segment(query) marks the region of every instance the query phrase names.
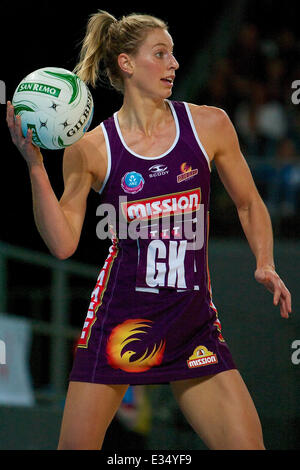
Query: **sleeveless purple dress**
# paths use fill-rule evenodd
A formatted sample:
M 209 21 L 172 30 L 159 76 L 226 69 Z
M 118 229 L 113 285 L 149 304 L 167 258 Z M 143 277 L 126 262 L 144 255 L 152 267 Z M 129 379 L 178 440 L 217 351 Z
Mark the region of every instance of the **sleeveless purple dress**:
M 91 296 L 89 307 L 77 348 L 70 380 L 110 384 L 155 384 L 205 376 L 236 368 L 230 352 L 221 332 L 221 326 L 216 308 L 213 304 L 207 257 L 209 222 L 210 164 L 207 154 L 197 135 L 189 107 L 185 102 L 167 101 L 173 116 L 176 127 L 176 137 L 169 150 L 157 157 L 145 157 L 130 150 L 123 138 L 116 113 L 101 124 L 106 143 L 108 163 L 107 173 L 100 193 L 102 210 L 108 207 L 106 224 L 111 235 L 112 244 Z

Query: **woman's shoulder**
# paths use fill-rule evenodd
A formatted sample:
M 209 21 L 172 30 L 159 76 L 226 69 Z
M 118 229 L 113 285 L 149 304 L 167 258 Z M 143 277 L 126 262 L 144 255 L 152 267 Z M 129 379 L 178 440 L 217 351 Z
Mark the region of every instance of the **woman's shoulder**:
M 100 124 L 98 126 L 91 130 L 85 133 L 79 140 L 69 147 L 70 153 L 75 154 L 81 154 L 84 158 L 89 159 L 93 158 L 96 155 L 102 154 L 105 149 L 105 138 Z
M 208 121 L 210 125 L 213 124 L 218 124 L 229 119 L 227 113 L 221 108 L 213 106 L 207 105 L 199 105 L 192 103 L 187 103 L 187 104 L 194 119 Z
M 188 103 L 189 108 L 194 122 L 195 128 L 200 139 L 203 143 L 211 160 L 213 160 L 215 154 L 218 149 L 224 145 L 224 142 L 232 138 L 235 133 L 234 128 L 228 115 L 223 109 L 214 106 L 202 105 L 197 105 L 192 103 Z
M 224 109 L 213 106 L 203 105 L 199 105 L 188 103 L 189 108 L 196 128 L 197 130 L 201 130 L 208 134 L 212 134 L 215 139 L 218 136 L 223 138 L 234 131 L 234 127 L 229 116 Z
M 83 147 L 94 147 L 98 149 L 102 149 L 101 148 L 105 143 L 105 139 L 101 124 L 99 124 L 99 125 L 84 134 L 84 135 L 78 142 L 79 145 Z

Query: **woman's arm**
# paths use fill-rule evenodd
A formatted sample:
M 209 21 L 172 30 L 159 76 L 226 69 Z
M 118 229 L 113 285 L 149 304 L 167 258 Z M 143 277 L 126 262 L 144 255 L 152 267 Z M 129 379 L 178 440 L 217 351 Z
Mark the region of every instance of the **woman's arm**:
M 270 217 L 267 209 L 257 190 L 248 166 L 241 152 L 236 132 L 230 120 L 225 112 L 216 108 L 212 108 L 214 127 L 213 133 L 214 137 L 215 147 L 213 155 L 217 171 L 228 193 L 236 206 L 241 224 L 252 251 L 256 259 L 256 264 L 255 279 L 266 287 L 269 291 L 273 293 L 273 301 L 274 305 L 280 304 L 280 308 L 281 316 L 287 319 L 291 310 L 291 297 L 290 293 L 276 272 L 273 255 L 273 232 Z
M 83 156 L 81 155 L 80 148 L 75 144 L 65 150 L 63 160 L 64 191 L 60 200 L 58 200 L 52 188 L 45 169 L 39 166 L 33 166 L 29 167 L 32 191 L 33 203 L 33 209 L 36 226 L 41 236 L 52 254 L 60 259 L 65 259 L 73 255 L 77 248 L 79 241 L 86 211 L 86 205 L 87 197 L 91 188 L 92 179 L 92 175 L 86 170 Z
M 60 259 L 65 259 L 71 256 L 76 250 L 79 240 L 86 210 L 86 200 L 92 184 L 92 174 L 89 172 L 84 154 L 80 149 L 82 145 L 78 143 L 65 150 L 63 167 L 64 179 L 64 194 L 59 202 L 53 190 L 43 163 L 43 158 L 39 149 L 32 144 L 32 133 L 28 130 L 27 138 L 23 137 L 21 129 L 21 120 L 18 116 L 14 120 L 14 107 L 8 102 L 7 113 L 7 121 L 13 142 L 23 156 L 27 164 L 31 182 L 34 214 L 35 222 L 41 236 L 52 254 Z

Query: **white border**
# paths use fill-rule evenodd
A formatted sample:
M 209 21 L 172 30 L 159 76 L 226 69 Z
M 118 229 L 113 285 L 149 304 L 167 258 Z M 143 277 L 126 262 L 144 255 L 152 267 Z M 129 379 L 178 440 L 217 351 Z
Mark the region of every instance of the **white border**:
M 117 113 L 118 112 L 114 113 L 114 120 L 118 134 L 123 145 L 127 151 L 136 157 L 147 160 L 154 160 L 162 158 L 168 154 L 173 150 L 177 143 L 179 139 L 180 135 L 180 129 L 177 115 L 173 105 L 169 100 L 165 100 L 169 105 L 175 122 L 176 130 L 176 136 L 174 141 L 172 145 L 167 151 L 160 155 L 155 157 L 147 157 L 139 155 L 128 147 L 123 137 L 120 127 L 118 119 Z
M 106 144 L 107 156 L 107 169 L 105 177 L 102 185 L 99 191 L 99 194 L 102 194 L 103 191 L 109 178 L 111 170 L 111 152 L 109 140 L 106 129 L 103 122 L 100 125 L 102 129 L 104 136 Z
M 157 288 L 150 288 L 144 287 L 146 288 L 139 287 L 135 287 L 135 291 L 140 292 L 145 292 L 159 294 L 159 289 Z
M 185 106 L 189 119 L 194 135 L 196 140 L 204 155 L 206 159 L 208 164 L 209 170 L 211 173 L 211 168 L 210 161 L 209 157 L 205 149 L 200 140 L 194 124 L 194 121 L 192 117 L 190 109 L 187 103 L 185 102 L 183 102 Z
M 138 287 L 135 287 L 135 291 L 139 292 L 143 292 L 159 294 L 160 293 L 160 289 L 158 288 Z M 193 289 L 176 289 L 176 292 L 188 292 L 192 290 L 200 290 L 200 287 L 197 285 L 195 285 Z

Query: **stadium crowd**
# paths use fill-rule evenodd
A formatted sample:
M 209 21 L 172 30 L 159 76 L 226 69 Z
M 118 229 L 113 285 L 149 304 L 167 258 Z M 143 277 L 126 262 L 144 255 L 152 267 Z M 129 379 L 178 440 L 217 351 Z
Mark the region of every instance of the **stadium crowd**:
M 280 218 L 297 218 L 300 206 L 300 44 L 293 30 L 283 28 L 274 35 L 263 35 L 254 23 L 244 23 L 241 28 L 238 37 L 232 45 L 227 55 L 216 63 L 209 82 L 199 97 L 200 101 L 222 108 L 228 113 L 237 130 L 242 150 L 251 168 L 257 185 L 266 203 L 271 214 Z

